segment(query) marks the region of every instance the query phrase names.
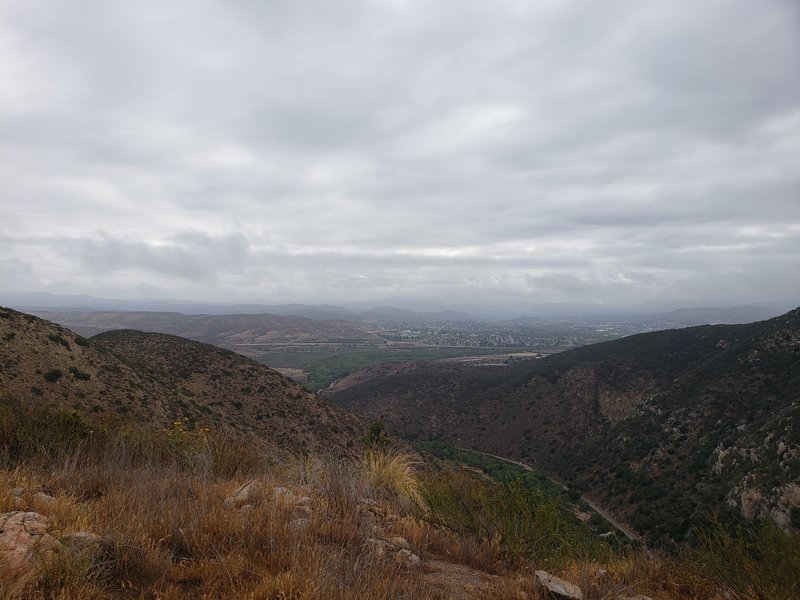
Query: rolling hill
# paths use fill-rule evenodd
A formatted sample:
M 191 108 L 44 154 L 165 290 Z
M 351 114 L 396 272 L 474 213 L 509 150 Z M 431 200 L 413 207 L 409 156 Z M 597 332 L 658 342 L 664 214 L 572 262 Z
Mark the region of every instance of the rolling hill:
M 357 343 L 380 341 L 367 327 L 350 321 L 340 320 L 320 320 L 294 315 L 250 314 L 211 315 L 203 314 L 184 314 L 176 312 L 112 311 L 76 312 L 72 311 L 34 311 L 37 316 L 56 322 L 88 337 L 106 331 L 121 329 L 132 329 L 169 334 L 231 348 L 241 344 L 312 343 L 332 342 L 337 343 Z
M 374 373 L 354 378 L 357 383 L 332 395 L 333 401 L 367 419 L 383 419 L 391 431 L 408 438 L 433 438 L 532 463 L 590 495 L 655 542 L 681 542 L 695 525 L 711 518 L 770 516 L 784 527 L 800 527 L 800 368 L 800 308 L 781 316 L 753 324 L 704 326 L 641 334 L 505 367 L 471 368 L 453 364 L 420 363 L 398 372 Z
M 123 415 L 165 426 L 180 418 L 186 418 L 191 425 L 228 429 L 252 436 L 260 443 L 301 453 L 323 449 L 341 454 L 353 453 L 361 443 L 364 428 L 357 418 L 324 400 L 276 372 L 239 354 L 213 346 L 170 335 L 127 330 L 109 332 L 87 340 L 60 326 L 31 315 L 0 308 L 0 398 L 23 403 L 55 404 L 83 411 Z

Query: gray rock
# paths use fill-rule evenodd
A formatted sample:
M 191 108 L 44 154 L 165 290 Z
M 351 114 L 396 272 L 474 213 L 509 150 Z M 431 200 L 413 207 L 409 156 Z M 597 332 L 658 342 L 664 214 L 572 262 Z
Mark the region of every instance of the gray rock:
M 420 558 L 414 553 L 407 549 L 401 549 L 395 554 L 394 560 L 398 563 L 404 566 L 409 568 L 416 567 L 420 566 L 421 562 Z
M 95 560 L 102 554 L 111 549 L 112 541 L 110 537 L 97 535 L 91 532 L 83 531 L 65 535 L 62 539 L 63 543 L 73 554 L 77 554 Z
M 22 598 L 26 588 L 35 578 L 39 561 L 48 559 L 54 552 L 57 547 L 57 541 L 49 532 L 49 522 L 43 515 L 33 512 L 15 512 L 0 514 L 0 580 L 4 585 L 3 592 L 11 598 Z
M 261 492 L 263 488 L 263 482 L 254 478 L 236 490 L 233 495 L 225 499 L 223 506 L 226 509 L 234 508 L 252 502 Z
M 558 598 L 563 598 L 569 600 L 583 600 L 583 594 L 580 588 L 576 585 L 547 573 L 548 572 L 540 570 L 535 572 L 535 575 L 540 584 L 552 594 Z
M 51 504 L 55 502 L 55 498 L 47 493 L 41 491 L 34 494 L 33 498 L 38 501 L 47 504 Z

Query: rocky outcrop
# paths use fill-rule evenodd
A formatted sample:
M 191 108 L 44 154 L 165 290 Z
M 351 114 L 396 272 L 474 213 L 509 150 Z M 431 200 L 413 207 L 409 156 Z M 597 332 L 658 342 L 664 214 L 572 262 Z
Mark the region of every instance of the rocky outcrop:
M 52 555 L 58 547 L 58 542 L 49 532 L 49 521 L 43 516 L 34 512 L 16 511 L 0 515 L 0 581 L 2 585 L 0 592 L 13 598 L 22 598 L 26 588 L 35 578 L 38 565 Z
M 244 505 L 252 504 L 261 493 L 264 487 L 264 483 L 257 479 L 253 479 L 240 487 L 229 497 L 224 500 L 223 507 L 227 509 L 237 508 Z
M 110 551 L 112 547 L 112 541 L 110 537 L 98 535 L 94 533 L 86 531 L 81 531 L 65 535 L 61 540 L 65 547 L 74 555 L 87 559 L 91 562 L 94 562 L 102 556 Z
M 418 555 L 413 552 L 409 543 L 403 538 L 399 536 L 392 536 L 389 540 L 373 537 L 366 539 L 366 545 L 375 557 L 384 557 L 390 555 L 394 557 L 395 562 L 406 567 L 417 567 L 421 565 L 421 560 Z
M 740 497 L 741 505 L 741 510 L 742 516 L 746 519 L 754 519 L 758 514 L 762 505 L 763 497 L 761 491 L 755 488 L 749 488 L 742 492 Z
M 419 567 L 421 563 L 420 558 L 409 549 L 399 549 L 395 555 L 394 560 L 401 565 L 408 568 Z
M 793 511 L 800 510 L 800 484 L 796 483 L 789 483 L 778 490 L 776 506 L 773 512 L 773 516 L 777 524 L 781 527 L 785 529 L 790 527 L 792 522 L 792 515 Z
M 558 599 L 575 600 L 583 600 L 583 594 L 580 588 L 576 585 L 552 575 L 544 571 L 540 570 L 535 572 L 536 577 L 541 586 L 547 590 L 551 595 Z

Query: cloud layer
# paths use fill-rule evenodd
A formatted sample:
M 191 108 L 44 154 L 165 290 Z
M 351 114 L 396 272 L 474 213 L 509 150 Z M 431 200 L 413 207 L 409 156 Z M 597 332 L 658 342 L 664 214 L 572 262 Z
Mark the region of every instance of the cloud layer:
M 668 298 L 722 298 L 732 301 L 800 299 L 800 11 L 790 0 L 645 3 L 356 1 L 268 2 L 32 2 L 0 3 L 0 280 L 3 288 L 118 296 L 142 295 L 213 300 L 334 301 L 400 296 L 498 301 L 630 303 Z

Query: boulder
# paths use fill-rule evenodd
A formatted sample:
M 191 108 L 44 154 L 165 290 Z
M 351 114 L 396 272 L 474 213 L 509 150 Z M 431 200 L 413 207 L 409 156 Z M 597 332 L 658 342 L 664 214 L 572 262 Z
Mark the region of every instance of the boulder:
M 742 516 L 746 519 L 752 519 L 756 517 L 761 508 L 763 497 L 759 489 L 754 488 L 750 488 L 743 491 L 740 498 L 741 510 Z
M 55 503 L 56 499 L 51 495 L 41 491 L 33 494 L 33 499 L 45 504 L 51 504 Z
M 35 578 L 37 567 L 41 561 L 50 557 L 57 547 L 57 541 L 49 532 L 49 524 L 47 519 L 38 513 L 17 511 L 0 514 L 0 580 L 5 585 L 3 592 L 13 598 L 21 598 L 27 585 Z
M 583 594 L 580 588 L 576 585 L 547 573 L 548 572 L 540 570 L 535 572 L 535 575 L 540 584 L 554 596 L 557 598 L 571 600 L 583 600 Z
M 263 488 L 263 482 L 257 479 L 253 479 L 236 490 L 233 495 L 225 499 L 223 504 L 224 508 L 229 509 L 250 503 L 259 495 Z
M 404 566 L 409 568 L 416 567 L 420 566 L 421 562 L 420 558 L 414 553 L 407 549 L 400 549 L 395 555 L 394 560 L 398 563 Z
M 72 553 L 89 559 L 95 561 L 110 550 L 112 546 L 112 542 L 111 538 L 98 535 L 91 532 L 83 531 L 64 535 L 62 541 L 64 544 Z

